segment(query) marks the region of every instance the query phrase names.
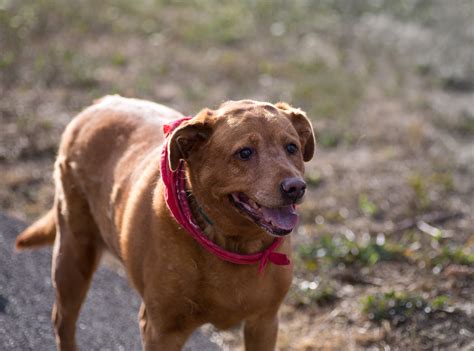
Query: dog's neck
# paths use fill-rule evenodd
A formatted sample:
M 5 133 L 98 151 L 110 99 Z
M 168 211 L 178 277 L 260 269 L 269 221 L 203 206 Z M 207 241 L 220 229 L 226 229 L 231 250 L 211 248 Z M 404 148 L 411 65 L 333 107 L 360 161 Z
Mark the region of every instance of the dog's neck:
M 260 252 L 266 248 L 272 243 L 274 239 L 265 233 L 261 233 L 261 229 L 256 229 L 256 233 L 249 238 L 238 235 L 230 235 L 219 228 L 205 211 L 191 191 L 188 191 L 187 199 L 194 219 L 201 229 L 207 236 L 211 240 L 225 250 L 242 254 L 251 254 Z M 192 188 L 188 182 L 187 189 Z

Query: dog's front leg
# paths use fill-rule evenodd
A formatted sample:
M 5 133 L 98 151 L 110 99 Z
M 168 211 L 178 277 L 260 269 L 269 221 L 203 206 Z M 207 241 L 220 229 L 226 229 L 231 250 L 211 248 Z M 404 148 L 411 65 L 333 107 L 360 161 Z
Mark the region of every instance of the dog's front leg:
M 275 348 L 278 329 L 278 318 L 276 314 L 270 314 L 272 315 L 261 316 L 245 320 L 244 328 L 245 350 L 248 351 L 273 351 Z
M 147 311 L 144 303 L 142 303 L 139 314 L 139 322 L 142 339 L 143 350 L 148 351 L 180 351 L 193 331 L 194 329 L 180 325 L 176 325 L 176 323 L 172 322 L 173 325 L 167 325 L 163 322 L 157 322 L 157 319 L 152 319 Z

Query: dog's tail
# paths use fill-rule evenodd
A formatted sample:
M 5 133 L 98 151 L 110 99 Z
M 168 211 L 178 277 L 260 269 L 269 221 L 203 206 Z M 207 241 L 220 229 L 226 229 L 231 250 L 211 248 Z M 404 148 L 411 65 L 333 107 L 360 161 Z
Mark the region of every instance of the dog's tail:
M 50 211 L 27 228 L 16 238 L 16 249 L 19 250 L 41 246 L 48 245 L 52 245 L 54 242 L 56 234 L 56 227 L 55 212 L 53 208 Z

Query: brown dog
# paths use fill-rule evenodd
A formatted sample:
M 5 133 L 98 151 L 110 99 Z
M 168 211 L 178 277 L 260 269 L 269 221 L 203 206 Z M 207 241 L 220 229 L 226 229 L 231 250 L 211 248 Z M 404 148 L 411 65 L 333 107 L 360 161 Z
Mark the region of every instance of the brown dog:
M 102 253 L 106 249 L 123 262 L 130 281 L 143 298 L 140 321 L 144 350 L 180 350 L 191 333 L 202 324 L 211 323 L 220 328 L 228 328 L 244 320 L 245 350 L 274 350 L 278 326 L 277 311 L 292 281 L 292 265 L 267 264 L 269 249 L 277 240 L 282 242 L 278 248 L 279 256 L 290 255 L 291 244 L 289 236 L 281 239 L 295 227 L 297 218 L 294 208 L 304 194 L 304 162 L 312 158 L 315 145 L 311 124 L 303 112 L 284 103 L 273 104 L 248 100 L 226 102 L 216 110 L 204 109 L 193 118 L 182 122 L 166 140 L 168 147 L 163 150 L 163 125 L 183 117 L 180 113 L 159 104 L 116 96 L 107 96 L 82 112 L 67 127 L 63 135 L 55 167 L 56 194 L 53 209 L 17 237 L 17 249 L 54 243 L 52 273 L 56 294 L 53 316 L 58 349 L 75 350 L 75 326 L 81 306 Z M 178 223 L 165 199 L 165 187 L 161 174 L 160 160 L 164 151 L 171 175 L 180 166 L 185 177 L 185 195 L 177 198 L 189 204 L 192 219 L 204 238 L 223 251 L 243 258 L 261 254 L 260 262 L 248 264 L 232 263 L 218 257 Z

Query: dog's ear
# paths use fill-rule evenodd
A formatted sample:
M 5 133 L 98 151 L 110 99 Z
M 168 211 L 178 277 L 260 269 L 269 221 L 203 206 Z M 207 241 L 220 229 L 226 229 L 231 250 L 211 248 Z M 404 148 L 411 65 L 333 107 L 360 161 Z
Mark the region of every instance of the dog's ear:
M 294 108 L 288 104 L 283 102 L 280 102 L 274 105 L 281 110 L 283 110 L 291 122 L 298 133 L 303 150 L 303 160 L 306 162 L 310 161 L 313 157 L 315 149 L 315 138 L 311 122 L 307 117 L 305 112 L 300 109 Z
M 214 119 L 214 112 L 208 109 L 204 109 L 191 119 L 185 122 L 174 131 L 170 137 L 168 144 L 169 165 L 171 170 L 175 171 L 177 168 L 181 159 L 188 159 L 191 153 L 200 147 L 211 135 L 213 131 Z

